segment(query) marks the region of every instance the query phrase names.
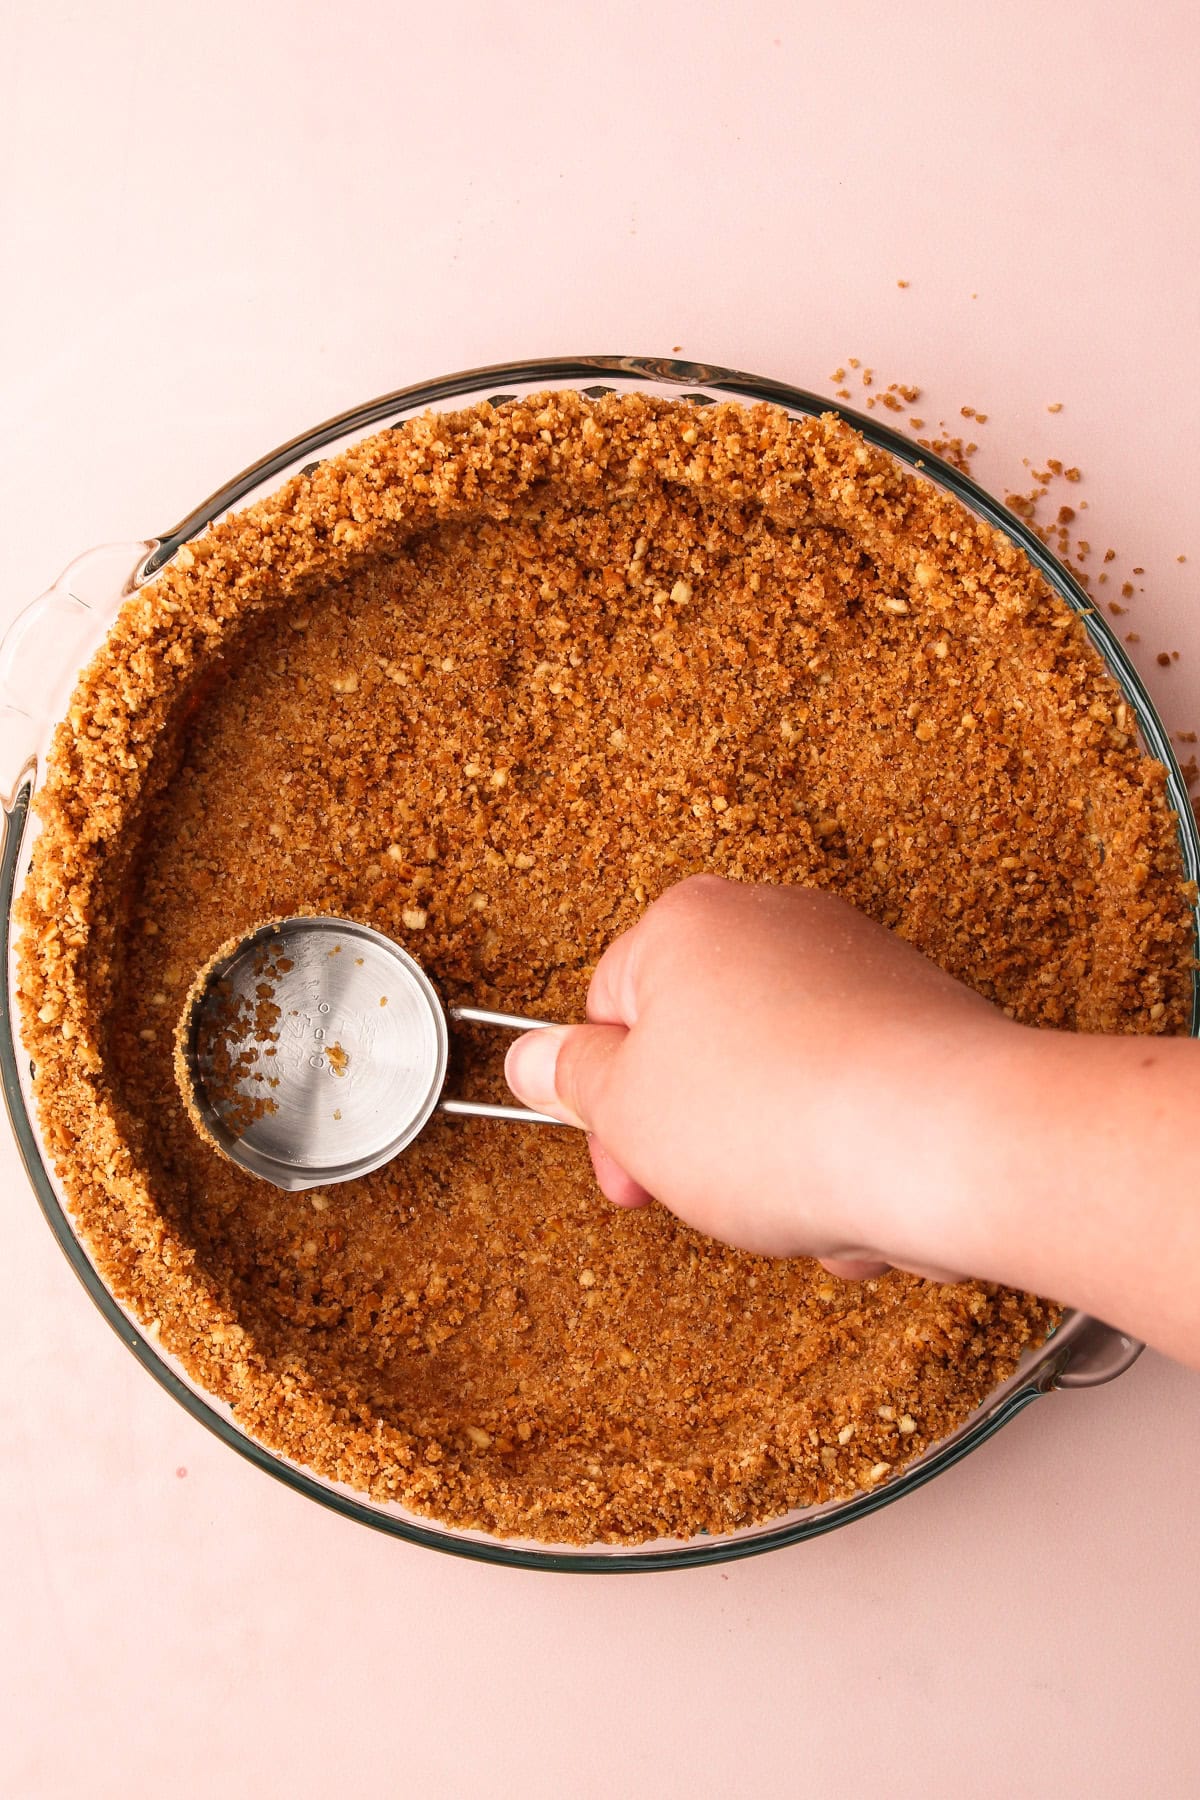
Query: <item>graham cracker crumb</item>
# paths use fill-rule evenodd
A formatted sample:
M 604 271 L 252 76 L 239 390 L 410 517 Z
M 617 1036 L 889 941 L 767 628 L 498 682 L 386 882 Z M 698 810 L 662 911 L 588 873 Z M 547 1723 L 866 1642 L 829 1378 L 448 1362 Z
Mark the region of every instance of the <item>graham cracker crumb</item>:
M 195 970 L 257 921 L 313 908 L 420 941 L 420 958 L 447 1001 L 576 1019 L 599 953 L 667 886 L 691 871 L 807 883 L 842 894 L 1026 1024 L 1093 1031 L 1184 1031 L 1190 992 L 1191 924 L 1161 766 L 1142 756 L 1118 691 L 1074 618 L 1017 550 L 933 484 L 910 476 L 835 416 L 792 421 L 779 409 L 556 393 L 406 422 L 327 460 L 191 543 L 192 557 L 129 598 L 57 733 L 39 806 L 42 828 L 19 906 L 21 1016 L 45 1141 L 103 1279 L 251 1436 L 334 1480 L 457 1526 L 569 1543 L 722 1532 L 882 1482 L 962 1422 L 1058 1317 L 1051 1303 L 980 1282 L 937 1285 L 901 1273 L 843 1284 L 808 1260 L 763 1260 L 698 1237 L 660 1208 L 616 1212 L 597 1195 L 582 1137 L 437 1116 L 399 1159 L 317 1197 L 280 1193 L 217 1156 L 192 1130 L 156 1020 L 178 1014 Z M 462 1031 L 455 1049 L 471 1092 L 502 1094 L 491 1035 Z

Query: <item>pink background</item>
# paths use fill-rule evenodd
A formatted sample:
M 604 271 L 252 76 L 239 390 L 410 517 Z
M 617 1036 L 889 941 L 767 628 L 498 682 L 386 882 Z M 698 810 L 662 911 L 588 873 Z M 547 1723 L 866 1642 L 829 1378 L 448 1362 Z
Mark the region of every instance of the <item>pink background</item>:
M 1172 727 L 1200 721 L 1199 521 L 1193 415 L 1200 384 L 1196 103 L 1200 34 L 1190 5 L 661 3 L 465 4 L 8 0 L 0 6 L 4 390 L 0 625 L 85 546 L 159 531 L 264 449 L 351 403 L 424 376 L 504 358 L 595 349 L 685 354 L 818 386 L 848 354 L 933 392 L 915 411 L 935 419 L 968 402 L 988 412 L 980 474 L 1003 490 L 1028 454 L 1082 465 L 1089 537 L 1147 568 L 1136 652 Z M 1197 1489 L 1200 1485 L 1200 1380 L 1152 1355 L 1113 1387 L 1043 1402 L 955 1473 L 850 1531 L 753 1562 L 651 1579 L 545 1577 L 468 1565 L 378 1538 L 303 1501 L 225 1452 L 151 1383 L 89 1305 L 39 1217 L 5 1132 L 0 1148 L 6 1363 L 0 1396 L 1 1792 L 14 1796 L 407 1794 L 545 1797 L 748 1795 L 1189 1796 L 1200 1790 Z

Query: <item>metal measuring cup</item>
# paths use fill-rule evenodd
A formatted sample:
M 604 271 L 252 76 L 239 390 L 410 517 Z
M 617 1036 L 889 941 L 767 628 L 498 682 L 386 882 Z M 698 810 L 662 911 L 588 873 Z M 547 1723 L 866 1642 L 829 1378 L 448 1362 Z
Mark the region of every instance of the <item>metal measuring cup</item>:
M 449 1057 L 449 1019 L 522 1033 L 552 1023 L 470 1006 L 445 1007 L 416 959 L 389 937 L 357 922 L 326 915 L 299 915 L 270 922 L 221 948 L 192 982 L 175 1034 L 174 1069 L 192 1121 L 203 1136 L 233 1163 L 287 1191 L 300 1191 L 366 1175 L 392 1159 L 415 1139 L 434 1112 L 556 1125 L 562 1121 L 521 1106 L 443 1097 Z

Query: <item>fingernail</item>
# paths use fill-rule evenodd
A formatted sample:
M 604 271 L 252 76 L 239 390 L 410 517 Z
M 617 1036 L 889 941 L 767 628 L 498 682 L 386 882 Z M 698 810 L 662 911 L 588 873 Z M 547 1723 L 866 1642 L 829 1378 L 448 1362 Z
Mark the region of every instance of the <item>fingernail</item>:
M 511 1089 L 521 1102 L 534 1110 L 559 1113 L 563 1110 L 558 1104 L 555 1083 L 556 1064 L 564 1033 L 562 1028 L 550 1027 L 525 1033 L 511 1044 L 505 1059 L 505 1075 Z

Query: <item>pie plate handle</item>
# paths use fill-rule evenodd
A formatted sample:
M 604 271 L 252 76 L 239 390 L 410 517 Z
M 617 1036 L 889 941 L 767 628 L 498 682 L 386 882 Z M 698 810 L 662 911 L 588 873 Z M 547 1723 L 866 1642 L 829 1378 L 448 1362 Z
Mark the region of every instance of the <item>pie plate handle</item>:
M 81 555 L 66 568 L 54 585 L 20 612 L 0 641 L 0 804 L 9 809 L 26 775 L 46 749 L 53 726 L 64 714 L 80 671 L 99 647 L 123 600 L 140 585 L 142 567 L 157 545 L 156 541 L 102 545 Z
M 1107 1383 L 1127 1371 L 1138 1358 L 1145 1346 L 1142 1342 L 1096 1319 L 1088 1318 L 1081 1321 L 1063 1361 L 1056 1369 L 1051 1384 L 1056 1389 L 1086 1388 Z

